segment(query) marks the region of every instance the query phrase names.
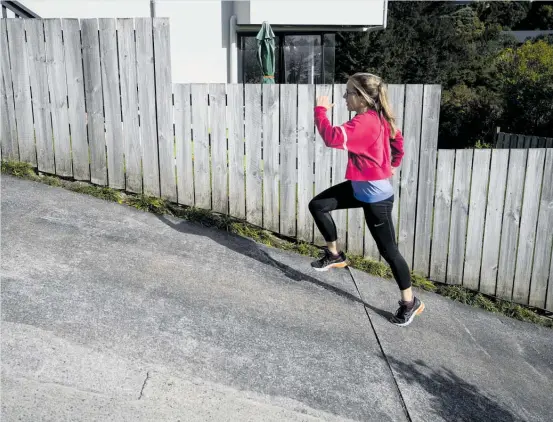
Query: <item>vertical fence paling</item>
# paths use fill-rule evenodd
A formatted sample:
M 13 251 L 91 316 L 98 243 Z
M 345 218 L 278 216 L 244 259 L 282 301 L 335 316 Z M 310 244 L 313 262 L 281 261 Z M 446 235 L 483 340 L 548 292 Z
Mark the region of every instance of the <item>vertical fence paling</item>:
M 313 221 L 308 208 L 308 205 L 313 196 L 313 186 L 314 180 L 313 173 L 314 151 L 314 142 L 315 138 L 314 127 L 315 86 L 311 84 L 307 85 L 303 84 L 298 86 L 298 202 L 297 236 L 300 241 L 312 242 L 313 238 Z
M 515 273 L 516 258 L 519 236 L 519 231 L 521 214 L 522 200 L 526 170 L 527 150 L 516 149 L 511 151 L 509 163 L 503 216 L 497 283 L 495 294 L 499 297 L 507 300 L 511 300 Z
M 210 171 L 208 110 L 208 84 L 195 84 L 191 86 L 192 104 L 192 136 L 194 159 L 194 181 L 195 205 L 200 208 L 207 209 L 211 209 L 211 192 Z
M 194 185 L 193 162 L 191 130 L 191 92 L 190 85 L 180 84 L 173 84 L 174 102 L 175 135 L 176 149 L 176 157 L 177 187 L 178 203 L 182 205 L 194 206 Z M 149 159 L 145 153 L 144 160 Z
M 510 148 L 515 149 L 519 148 L 518 147 L 519 141 L 519 135 L 515 134 L 511 134 L 510 137 Z
M 545 304 L 545 308 L 549 311 L 553 311 L 553 247 L 551 250 L 551 254 L 549 272 L 549 286 L 547 289 L 547 296 Z
M 400 186 L 401 190 L 400 207 L 399 237 L 398 244 L 400 250 L 411 268 L 413 266 L 417 192 L 418 180 L 420 146 L 423 96 L 423 85 L 408 85 L 406 89 L 404 123 L 405 154 L 407 158 L 402 165 L 402 169 Z
M 227 111 L 228 115 L 229 151 L 229 203 L 230 215 L 234 216 L 241 219 L 245 219 L 246 215 L 245 169 L 244 144 L 244 90 L 242 85 L 232 84 L 227 87 L 227 100 L 228 104 Z
M 87 131 L 85 107 L 85 95 L 82 54 L 81 49 L 81 35 L 80 24 L 77 19 L 62 19 L 62 25 L 64 36 L 65 63 L 68 99 L 68 106 L 73 177 L 78 180 L 90 180 L 91 176 L 90 170 L 89 153 L 89 146 L 87 136 Z
M 56 169 L 56 174 L 67 177 L 72 177 L 71 150 L 70 144 L 69 121 L 67 103 L 67 91 L 64 50 L 62 40 L 62 28 L 60 19 L 46 19 L 44 22 L 44 32 L 46 44 L 46 56 L 51 113 L 52 130 Z
M 487 205 L 487 199 L 490 170 L 491 150 L 487 149 L 474 151 L 471 181 L 469 211 L 465 259 L 464 263 L 463 286 L 473 290 L 478 290 L 480 274 L 485 223 L 485 217 Z
M 454 171 L 455 150 L 439 150 L 437 157 L 437 170 L 434 213 L 432 244 L 432 250 L 430 262 L 430 277 L 439 282 L 446 282 L 448 251 L 450 227 L 451 205 L 451 201 Z
M 465 249 L 465 243 L 467 232 L 470 182 L 471 177 L 473 150 L 457 150 L 456 152 L 452 201 L 451 206 L 451 217 L 449 245 L 447 273 L 447 284 L 461 284 L 463 276 L 463 268 Z
M 123 135 L 121 104 L 122 96 L 126 104 L 128 102 L 128 81 L 129 61 L 127 57 L 129 46 L 121 46 L 121 77 L 122 95 L 120 95 L 120 87 L 118 45 L 124 38 L 128 39 L 122 28 L 116 28 L 121 22 L 114 19 L 98 19 L 100 38 L 100 61 L 105 120 L 105 136 L 107 159 L 107 165 L 109 174 L 108 181 L 110 187 L 118 189 L 125 189 L 125 167 L 124 158 L 126 141 Z M 123 108 L 128 118 L 129 106 L 125 104 Z M 133 183 L 126 185 L 131 192 L 133 189 Z M 128 139 L 128 127 L 125 135 Z
M 517 140 L 516 147 L 517 148 L 522 149 L 520 148 L 524 148 L 525 141 L 526 137 L 523 135 L 517 134 L 519 135 L 516 135 Z
M 36 144 L 38 163 L 38 170 L 55 175 L 55 168 L 51 121 L 48 87 L 48 80 L 46 64 L 46 57 L 44 37 L 44 24 L 43 20 L 29 19 L 25 21 L 28 43 L 28 47 L 27 51 L 28 55 L 33 108 L 34 113 Z M 102 178 L 97 180 L 102 183 Z M 97 59 L 95 63 L 99 63 Z
M 119 57 L 122 116 L 123 124 L 123 138 L 125 161 L 125 182 L 128 190 L 137 193 L 142 193 L 142 151 L 138 117 L 139 113 L 137 73 L 136 64 L 136 49 L 134 23 L 132 19 L 117 19 L 117 38 Z M 171 154 L 173 150 L 173 136 L 170 140 Z M 172 199 L 177 200 L 173 187 L 172 191 Z M 170 85 L 169 94 L 173 91 Z M 172 124 L 172 114 L 170 116 Z
M 553 270 L 553 264 L 551 258 L 553 246 L 553 205 L 553 183 L 545 182 L 553 173 L 553 147 L 546 151 L 543 175 L 544 175 L 540 201 L 537 203 L 539 208 L 536 235 L 536 245 L 533 260 L 533 267 L 530 285 L 530 294 L 529 303 L 530 305 L 553 310 L 553 278 L 549 273 L 549 269 Z M 546 303 L 546 294 L 550 298 Z M 548 287 L 548 277 L 549 279 L 549 290 Z
M 27 57 L 27 45 L 25 39 L 24 19 L 6 19 L 8 38 L 8 48 L 3 48 L 7 60 L 8 52 L 11 67 L 15 112 L 15 116 L 17 131 L 17 139 L 19 151 L 19 160 L 36 166 L 36 149 L 35 145 L 33 121 L 29 75 L 29 67 Z
M 0 79 L 2 100 L 2 147 L 5 158 L 12 160 L 19 160 L 19 151 L 14 101 L 14 97 L 12 81 L 12 74 L 10 62 L 10 55 L 8 51 L 7 31 L 6 24 L 6 19 L 2 19 L 0 23 L 0 45 L 2 53 L 0 59 L 0 64 L 2 75 L 1 81 Z
M 420 154 L 419 167 L 416 222 L 416 232 L 414 250 L 414 260 L 413 269 L 425 276 L 429 275 L 431 238 L 432 234 L 432 214 L 435 183 L 436 159 L 438 140 L 439 114 L 441 99 L 441 87 L 437 85 L 426 85 L 424 88 Z
M 160 193 L 159 161 L 157 135 L 156 94 L 154 80 L 155 71 L 154 66 L 153 25 L 151 18 L 135 18 L 138 93 L 140 134 L 142 152 L 143 192 L 147 195 L 159 197 Z M 186 139 L 190 140 L 190 134 Z
M 279 148 L 280 124 L 279 117 L 281 116 L 280 109 L 280 86 L 272 84 L 262 85 L 262 120 L 263 142 L 262 150 L 263 156 L 263 227 L 269 231 L 279 232 L 280 213 L 279 204 L 280 203 L 279 192 L 280 173 L 279 164 Z M 291 93 L 285 92 L 285 96 Z
M 175 169 L 173 123 L 172 82 L 170 50 L 170 43 L 169 18 L 153 18 L 153 32 L 155 75 L 157 117 L 157 127 L 160 175 L 160 193 L 162 197 L 177 202 L 177 195 Z
M 538 207 L 541 191 L 538 187 L 542 186 L 545 155 L 545 149 L 533 149 L 528 151 L 528 156 L 526 168 L 526 177 L 524 183 L 524 190 L 522 208 L 520 222 L 520 233 L 517 251 L 516 266 L 513 290 L 513 300 L 519 303 L 528 304 L 530 291 L 530 281 L 532 273 L 532 264 L 535 246 L 536 232 L 539 207 Z
M 498 132 L 496 135 L 495 146 L 497 148 L 504 148 L 505 142 L 505 134 L 503 133 Z
M 503 214 L 505 195 L 505 190 L 507 179 L 507 172 L 509 161 L 509 150 L 498 150 L 492 150 L 490 177 L 488 193 L 488 204 L 486 210 L 486 220 L 484 232 L 483 251 L 479 290 L 485 294 L 494 295 L 496 286 Z
M 251 223 L 258 226 L 262 226 L 262 202 L 263 197 L 262 186 L 263 175 L 261 165 L 262 165 L 261 156 L 262 116 L 261 107 L 262 103 L 261 92 L 261 85 L 249 84 L 245 86 L 245 144 L 246 166 L 245 170 L 246 176 L 246 220 Z
M 91 180 L 93 184 L 103 185 L 107 185 L 107 165 L 106 161 L 103 104 L 99 41 L 98 32 L 98 23 L 97 19 L 82 19 L 81 24 L 82 47 L 85 89 L 85 99 L 87 118 L 88 139 L 90 151 Z
M 297 177 L 298 173 L 296 168 L 297 152 L 297 85 L 281 85 L 280 139 L 280 233 L 289 236 L 296 236 L 296 220 L 297 216 L 296 207 L 296 193 Z
M 225 214 L 228 214 L 228 190 L 227 181 L 228 177 L 227 158 L 226 117 L 226 89 L 225 84 L 209 84 L 209 110 L 211 134 L 210 138 L 211 140 L 212 196 L 212 207 L 214 211 Z

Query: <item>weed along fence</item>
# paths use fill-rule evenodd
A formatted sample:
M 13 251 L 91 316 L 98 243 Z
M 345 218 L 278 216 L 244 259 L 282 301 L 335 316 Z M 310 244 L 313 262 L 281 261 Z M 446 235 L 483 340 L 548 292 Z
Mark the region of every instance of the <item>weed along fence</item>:
M 237 217 L 268 230 L 308 242 L 323 243 L 308 210 L 308 202 L 317 193 L 344 179 L 347 152 L 325 148 L 314 126 L 313 110 L 316 96 L 329 95 L 336 104 L 329 115 L 336 125 L 345 122 L 350 116 L 342 99 L 346 85 L 282 85 L 172 84 L 168 22 L 164 18 L 142 19 L 1 19 L 1 124 L 2 158 L 30 163 L 42 172 L 144 194 Z M 414 270 L 436 281 L 456 284 L 516 302 L 553 310 L 552 252 L 553 238 L 553 185 L 549 183 L 553 169 L 553 149 L 437 150 L 441 87 L 434 85 L 392 85 L 389 92 L 405 141 L 405 160 L 393 180 L 397 198 L 393 216 L 400 248 Z M 342 210 L 334 213 L 340 238 L 346 242 L 348 252 L 379 259 L 378 250 L 365 226 L 362 210 Z

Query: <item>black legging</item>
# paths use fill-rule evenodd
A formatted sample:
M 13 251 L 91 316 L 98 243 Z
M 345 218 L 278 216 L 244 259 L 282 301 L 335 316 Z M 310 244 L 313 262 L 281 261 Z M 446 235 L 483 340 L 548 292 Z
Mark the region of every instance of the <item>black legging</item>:
M 408 266 L 398 249 L 394 228 L 391 216 L 394 200 L 393 196 L 383 201 L 372 203 L 367 203 L 357 200 L 354 196 L 353 188 L 350 181 L 346 181 L 324 191 L 311 200 L 309 204 L 309 209 L 314 218 L 316 225 L 327 242 L 333 242 L 337 240 L 337 232 L 335 224 L 330 212 L 341 209 L 363 208 L 366 222 L 371 233 L 383 258 L 387 261 L 401 291 L 411 287 L 411 278 Z

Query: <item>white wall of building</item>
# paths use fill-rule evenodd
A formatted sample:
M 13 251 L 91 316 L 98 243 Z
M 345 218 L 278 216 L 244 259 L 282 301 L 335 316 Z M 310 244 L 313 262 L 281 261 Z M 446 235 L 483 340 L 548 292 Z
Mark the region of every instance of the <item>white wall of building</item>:
M 156 8 L 156 15 L 160 17 L 170 17 L 171 33 L 171 42 L 173 82 L 203 83 L 227 82 L 227 47 L 225 43 L 228 38 L 228 24 L 230 16 L 223 16 L 223 9 L 221 0 L 188 0 L 184 1 L 164 0 L 158 0 Z M 227 28 L 224 34 L 223 27 Z
M 375 26 L 384 24 L 385 0 L 251 0 L 247 2 L 236 2 L 241 3 L 237 12 L 238 24 L 260 24 L 267 19 L 272 25 L 304 25 L 323 26 L 338 25 L 361 26 Z

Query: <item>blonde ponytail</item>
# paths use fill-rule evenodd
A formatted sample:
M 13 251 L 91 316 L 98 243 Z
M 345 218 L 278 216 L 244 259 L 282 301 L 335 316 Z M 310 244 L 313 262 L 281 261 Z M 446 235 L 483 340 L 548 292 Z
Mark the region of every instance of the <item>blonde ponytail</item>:
M 395 117 L 392 110 L 388 97 L 387 85 L 381 82 L 378 89 L 378 94 L 381 111 L 382 114 L 389 124 L 390 126 L 391 138 L 395 139 L 397 131 L 398 130 L 396 124 Z

